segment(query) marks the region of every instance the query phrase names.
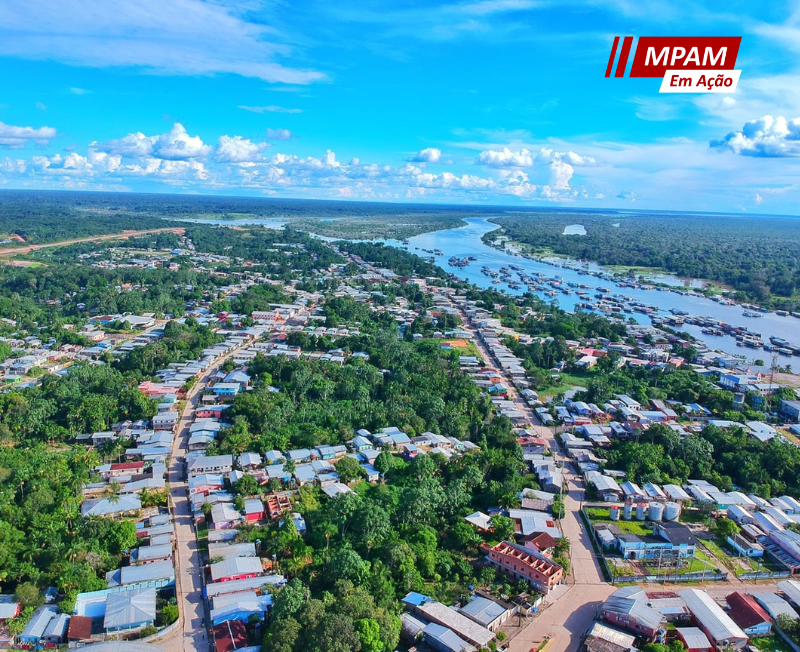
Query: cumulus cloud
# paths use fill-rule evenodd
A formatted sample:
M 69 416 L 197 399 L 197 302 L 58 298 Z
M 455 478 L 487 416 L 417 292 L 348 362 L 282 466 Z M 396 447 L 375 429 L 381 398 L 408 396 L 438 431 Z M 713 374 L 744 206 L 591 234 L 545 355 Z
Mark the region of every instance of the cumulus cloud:
M 774 157 L 800 157 L 800 118 L 788 120 L 782 116 L 774 117 L 766 115 L 760 118 L 746 122 L 741 131 L 732 131 L 720 140 L 712 140 L 710 144 L 712 148 L 727 150 L 740 155 L 769 158 Z
M 45 126 L 37 128 L 16 126 L 10 125 L 0 122 L 0 147 L 4 147 L 14 149 L 19 149 L 25 147 L 31 140 L 37 144 L 45 145 L 49 144 L 50 140 L 56 137 L 57 133 L 56 129 L 51 127 Z
M 267 138 L 271 140 L 287 140 L 292 139 L 293 135 L 290 130 L 281 128 L 277 129 L 268 128 L 266 134 L 267 132 Z
M 408 160 L 413 162 L 434 163 L 439 163 L 441 157 L 441 150 L 437 148 L 425 148 Z
M 274 113 L 278 113 L 297 114 L 302 113 L 302 109 L 282 107 L 277 105 L 258 106 L 238 105 L 238 108 L 247 111 L 260 114 L 269 112 Z
M 89 90 L 78 87 L 70 87 L 69 92 L 75 95 L 84 95 L 89 94 L 92 92 Z
M 199 137 L 195 136 L 189 136 L 184 127 L 179 123 L 175 123 L 169 133 L 159 136 L 154 143 L 154 154 L 159 158 L 173 160 L 183 160 L 193 158 L 198 158 L 207 156 L 211 151 L 211 146 L 205 145 Z
M 533 157 L 530 151 L 524 148 L 514 152 L 507 147 L 502 150 L 486 150 L 481 152 L 478 157 L 478 162 L 483 165 L 490 167 L 500 168 L 507 167 L 531 167 L 533 164 Z
M 763 197 L 758 193 L 756 193 L 754 197 L 754 201 L 758 204 L 764 203 L 763 202 Z
M 633 191 L 627 190 L 623 190 L 617 195 L 617 199 L 621 199 L 631 201 L 636 201 L 637 195 Z
M 205 145 L 200 137 L 189 135 L 181 123 L 175 123 L 168 133 L 156 136 L 147 136 L 141 132 L 132 133 L 122 138 L 103 142 L 94 142 L 90 145 L 94 150 L 131 158 L 138 158 L 152 156 L 160 159 L 181 160 L 206 157 L 211 151 L 211 146 Z
M 229 137 L 231 136 L 224 135 L 219 138 L 214 156 L 216 160 L 220 162 L 239 163 L 253 162 L 261 159 L 263 151 L 269 146 L 265 143 L 255 143 L 248 139 L 238 136 Z

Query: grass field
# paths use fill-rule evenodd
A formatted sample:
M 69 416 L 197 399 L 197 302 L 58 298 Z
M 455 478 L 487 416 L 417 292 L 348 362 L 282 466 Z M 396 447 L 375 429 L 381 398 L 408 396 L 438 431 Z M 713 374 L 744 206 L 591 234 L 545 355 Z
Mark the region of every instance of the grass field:
M 752 644 L 758 648 L 760 652 L 792 652 L 791 647 L 776 635 L 766 637 L 760 637 L 751 640 Z

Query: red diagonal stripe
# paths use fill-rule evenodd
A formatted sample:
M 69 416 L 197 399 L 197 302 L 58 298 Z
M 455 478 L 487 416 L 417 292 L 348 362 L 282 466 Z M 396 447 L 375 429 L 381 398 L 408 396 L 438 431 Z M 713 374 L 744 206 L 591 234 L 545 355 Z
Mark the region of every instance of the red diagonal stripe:
M 627 65 L 628 58 L 634 37 L 629 36 L 624 38 L 619 60 L 614 77 L 624 77 L 625 70 Z
M 619 37 L 615 36 L 612 47 L 605 75 L 606 78 L 610 77 L 619 41 Z

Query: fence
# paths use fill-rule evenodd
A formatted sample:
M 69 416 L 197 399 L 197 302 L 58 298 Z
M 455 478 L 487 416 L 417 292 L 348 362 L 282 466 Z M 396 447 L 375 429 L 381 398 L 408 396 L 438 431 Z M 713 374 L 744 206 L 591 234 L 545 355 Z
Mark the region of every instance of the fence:
M 589 532 L 595 553 L 599 561 L 605 579 L 613 584 L 617 582 L 650 582 L 654 583 L 663 582 L 675 583 L 725 581 L 729 580 L 729 572 L 710 572 L 706 570 L 683 573 L 670 573 L 666 571 L 664 573 L 641 575 L 620 575 L 615 566 L 609 562 L 604 553 L 605 548 L 599 540 L 589 518 L 584 509 L 581 509 L 581 516 L 586 527 Z

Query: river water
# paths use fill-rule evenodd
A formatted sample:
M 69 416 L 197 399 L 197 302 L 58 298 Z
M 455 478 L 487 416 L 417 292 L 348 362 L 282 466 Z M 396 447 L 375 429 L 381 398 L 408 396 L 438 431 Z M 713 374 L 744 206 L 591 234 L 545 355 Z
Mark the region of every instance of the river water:
M 492 285 L 492 279 L 481 272 L 483 265 L 495 271 L 504 266 L 516 265 L 529 274 L 541 273 L 551 278 L 559 276 L 566 282 L 572 282 L 591 286 L 590 296 L 594 297 L 596 285 L 609 288 L 612 294 L 622 294 L 649 305 L 658 307 L 663 315 L 673 308 L 687 311 L 689 315 L 709 317 L 759 333 L 766 343 L 771 335 L 781 337 L 791 342 L 800 342 L 800 320 L 791 316 L 783 317 L 770 313 L 758 319 L 743 317 L 743 307 L 722 305 L 703 297 L 684 296 L 675 292 L 617 287 L 609 281 L 582 274 L 572 269 L 532 260 L 500 251 L 484 244 L 480 237 L 498 227 L 484 218 L 465 218 L 465 227 L 423 234 L 410 238 L 405 249 L 422 256 L 430 256 L 422 249 L 441 250 L 443 255 L 436 256 L 436 262 L 446 270 L 480 287 L 500 289 L 512 294 L 523 294 L 526 289 L 514 290 L 504 284 Z M 769 366 L 772 352 L 737 347 L 734 338 L 727 336 L 710 336 L 701 333 L 700 327 L 686 324 L 677 329 L 690 333 L 710 348 L 734 355 L 746 356 L 751 367 L 757 368 L 751 361 L 762 358 Z M 573 311 L 577 302 L 587 301 L 576 295 L 559 295 L 553 299 L 538 293 L 545 300 L 556 300 L 563 309 Z M 448 267 L 447 262 L 451 256 L 462 257 L 473 256 L 478 259 L 465 268 Z M 683 282 L 675 277 L 661 275 L 650 277 L 656 281 L 684 287 Z M 778 355 L 778 364 L 800 366 L 797 357 Z M 634 312 L 631 316 L 639 323 L 650 324 L 649 316 Z M 586 270 L 603 270 L 598 265 L 587 265 Z M 387 244 L 402 247 L 400 242 L 386 240 Z M 698 287 L 696 281 L 689 286 Z

